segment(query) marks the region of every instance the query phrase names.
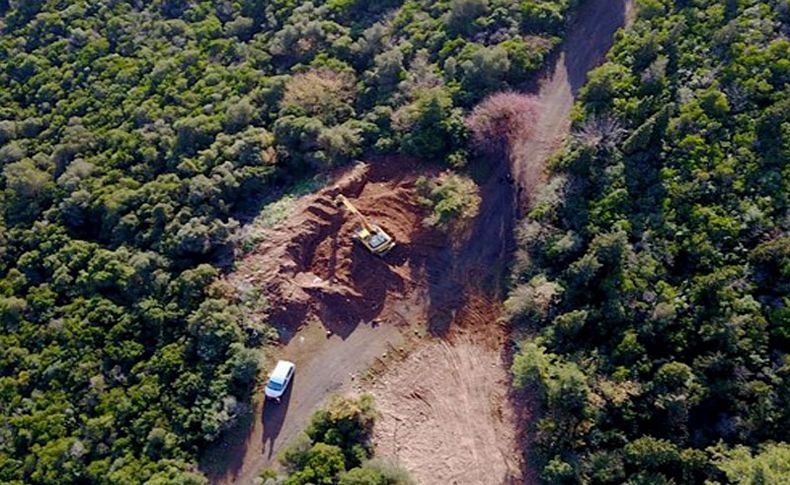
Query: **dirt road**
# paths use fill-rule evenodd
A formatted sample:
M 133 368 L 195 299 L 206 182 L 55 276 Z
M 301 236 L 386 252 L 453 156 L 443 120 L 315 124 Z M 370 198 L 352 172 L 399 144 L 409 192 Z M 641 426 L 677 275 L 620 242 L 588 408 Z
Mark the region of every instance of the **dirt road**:
M 420 225 L 421 210 L 413 201 L 412 192 L 418 172 L 415 163 L 407 160 L 383 160 L 373 166 L 359 165 L 336 175 L 335 182 L 316 194 L 303 197 L 291 210 L 288 222 L 268 232 L 263 243 L 238 264 L 239 269 L 226 278 L 237 289 L 256 288 L 263 289 L 269 304 L 260 309 L 280 330 L 285 345 L 277 352 L 277 357 L 293 361 L 297 369 L 292 386 L 280 404 L 262 403 L 259 395 L 252 415 L 228 432 L 204 454 L 200 468 L 215 484 L 251 484 L 262 469 L 275 463 L 278 451 L 302 431 L 312 414 L 329 395 L 345 390 L 377 360 L 403 342 L 402 330 L 412 324 L 419 325 L 420 311 L 425 305 L 415 291 L 425 259 L 438 247 L 433 235 Z M 398 246 L 384 260 L 370 254 L 351 240 L 357 223 L 332 202 L 338 192 L 347 195 L 368 215 L 375 218 L 398 240 Z
M 614 33 L 633 18 L 633 0 L 587 0 L 580 8 L 570 29 L 549 75 L 540 83 L 537 98 L 542 109 L 532 136 L 521 145 L 513 148 L 513 176 L 523 187 L 536 187 L 544 173 L 542 169 L 547 159 L 552 156 L 567 138 L 571 124 L 570 116 L 576 96 L 586 81 L 588 72 L 602 63 L 613 42 Z M 525 192 L 520 203 L 525 204 L 530 194 Z
M 414 201 L 414 180 L 430 171 L 406 160 L 386 160 L 340 174 L 328 188 L 299 200 L 288 223 L 267 235 L 266 242 L 242 260 L 228 279 L 233 286 L 263 288 L 271 304 L 266 310 L 269 319 L 285 329 L 285 345 L 277 355 L 297 362 L 297 374 L 289 395 L 280 406 L 256 404 L 254 413 L 205 453 L 201 468 L 215 484 L 252 483 L 261 469 L 274 463 L 278 451 L 304 428 L 312 413 L 331 393 L 351 389 L 359 375 L 392 347 L 402 345 L 402 331 L 427 328 L 432 336 L 414 350 L 415 361 L 404 360 L 402 366 L 434 363 L 435 390 L 421 395 L 434 405 L 427 408 L 408 404 L 411 398 L 404 389 L 432 382 L 419 372 L 409 372 L 399 365 L 387 370 L 376 393 L 383 412 L 377 430 L 378 449 L 398 451 L 399 461 L 423 483 L 497 483 L 522 481 L 512 405 L 506 398 L 508 389 L 506 362 L 495 346 L 475 347 L 487 335 L 501 344 L 506 333 L 496 323 L 501 276 L 513 246 L 513 231 L 519 205 L 512 185 L 502 181 L 509 170 L 524 187 L 542 176 L 544 163 L 568 135 L 571 106 L 588 70 L 602 61 L 615 33 L 630 13 L 630 0 L 587 0 L 537 95 L 545 109 L 537 121 L 533 138 L 513 150 L 513 163 L 501 162 L 481 182 L 482 207 L 469 240 L 455 249 L 420 224 L 422 210 Z M 339 192 L 348 196 L 365 213 L 393 234 L 399 245 L 382 261 L 350 242 L 355 223 L 333 205 L 332 200 Z M 474 338 L 460 339 L 453 329 L 470 313 L 482 315 Z M 422 419 L 421 431 L 399 436 L 397 444 L 386 441 L 400 421 Z M 466 406 L 457 419 L 473 426 L 446 424 L 445 408 L 460 399 Z M 490 296 L 491 305 L 473 313 L 474 295 Z M 491 469 L 498 473 L 474 475 L 476 469 Z M 491 373 L 475 372 L 484 365 Z M 496 436 L 485 434 L 488 429 L 497 430 Z
M 347 386 L 380 357 L 402 341 L 403 337 L 397 326 L 361 326 L 345 339 L 338 336 L 327 338 L 323 326 L 316 324 L 310 324 L 299 332 L 281 351 L 278 357 L 290 360 L 296 364 L 298 371 L 292 384 L 281 403 L 265 403 L 258 395 L 251 415 L 228 433 L 213 447 L 206 452 L 201 467 L 213 483 L 222 484 L 232 483 L 251 484 L 261 470 L 275 461 L 278 450 L 295 438 L 327 396 L 345 390 Z
M 366 389 L 374 394 L 381 415 L 376 424 L 374 438 L 378 455 L 391 457 L 411 472 L 418 483 L 476 484 L 537 483 L 537 479 L 524 465 L 528 460 L 529 449 L 517 450 L 519 422 L 507 394 L 509 382 L 503 346 L 490 345 L 492 339 L 505 337 L 503 330 L 490 324 L 497 318 L 499 308 L 495 306 L 482 313 L 486 316 L 480 321 L 454 321 L 452 327 L 461 324 L 461 331 L 451 331 L 449 337 L 427 342 L 400 365 L 388 369 L 373 386 Z M 586 80 L 587 72 L 601 63 L 613 41 L 613 34 L 633 17 L 633 6 L 631 0 L 588 0 L 580 10 L 554 65 L 539 85 L 537 101 L 543 107 L 531 137 L 512 151 L 511 170 L 517 184 L 523 187 L 540 187 L 546 162 L 566 140 L 571 126 L 570 116 L 577 93 Z M 458 283 L 458 298 L 454 301 L 440 301 L 439 305 L 462 311 L 474 306 L 475 302 L 464 301 L 475 281 L 496 279 L 512 233 L 512 193 L 494 185 L 496 176 L 482 190 L 486 197 L 472 240 L 483 244 L 469 244 L 456 255 L 450 282 Z M 531 194 L 523 192 L 524 198 L 518 202 L 518 207 L 525 207 Z M 485 271 L 479 273 L 481 261 L 488 265 Z M 440 279 L 436 286 L 446 285 L 449 281 Z

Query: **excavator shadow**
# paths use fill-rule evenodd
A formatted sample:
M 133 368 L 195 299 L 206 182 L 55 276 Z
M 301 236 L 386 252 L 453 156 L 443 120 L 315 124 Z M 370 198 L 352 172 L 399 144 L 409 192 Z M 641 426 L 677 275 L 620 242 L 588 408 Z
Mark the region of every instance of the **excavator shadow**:
M 351 252 L 350 280 L 355 290 L 355 294 L 349 294 L 344 292 L 318 291 L 312 295 L 320 304 L 319 319 L 330 334 L 336 335 L 344 339 L 350 335 L 359 324 L 376 323 L 383 309 L 389 292 L 400 293 L 406 291 L 406 281 L 389 266 L 397 261 L 404 263 L 407 259 L 408 248 L 403 245 L 397 246 L 387 254 L 385 258 L 374 256 L 360 245 L 355 245 Z

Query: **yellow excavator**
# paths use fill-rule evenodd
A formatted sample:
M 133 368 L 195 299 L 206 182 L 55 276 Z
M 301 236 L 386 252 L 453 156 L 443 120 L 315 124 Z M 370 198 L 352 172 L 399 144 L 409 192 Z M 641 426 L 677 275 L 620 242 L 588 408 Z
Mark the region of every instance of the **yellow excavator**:
M 347 210 L 358 217 L 362 225 L 355 230 L 354 238 L 363 244 L 372 253 L 379 256 L 383 256 L 395 246 L 395 242 L 393 238 L 378 225 L 370 223 L 365 217 L 344 195 L 340 194 L 335 200 L 338 205 L 342 204 Z

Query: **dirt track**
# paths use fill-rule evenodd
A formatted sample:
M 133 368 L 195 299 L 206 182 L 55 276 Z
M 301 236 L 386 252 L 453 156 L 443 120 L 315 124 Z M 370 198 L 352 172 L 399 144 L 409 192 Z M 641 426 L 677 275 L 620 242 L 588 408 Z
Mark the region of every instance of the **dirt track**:
M 481 182 L 482 206 L 470 238 L 455 251 L 438 235 L 420 225 L 421 210 L 413 201 L 413 180 L 427 171 L 410 161 L 389 159 L 358 167 L 339 175 L 330 187 L 298 201 L 290 223 L 269 232 L 265 242 L 238 263 L 239 270 L 227 278 L 234 286 L 263 288 L 271 304 L 266 314 L 284 330 L 285 344 L 278 356 L 296 361 L 297 374 L 290 393 L 279 407 L 257 403 L 250 422 L 241 423 L 205 454 L 201 467 L 214 483 L 251 483 L 263 467 L 273 464 L 277 452 L 304 427 L 313 411 L 332 393 L 351 389 L 359 376 L 390 348 L 403 345 L 403 330 L 427 329 L 432 337 L 419 344 L 404 362 L 387 370 L 370 390 L 376 395 L 382 415 L 376 428 L 377 447 L 383 456 L 391 452 L 423 483 L 497 483 L 526 481 L 518 453 L 513 408 L 507 397 L 508 384 L 505 358 L 499 349 L 507 334 L 496 322 L 499 308 L 495 303 L 503 269 L 510 253 L 517 208 L 513 186 L 502 182 L 509 169 L 520 184 L 534 186 L 530 177 L 541 177 L 544 162 L 567 136 L 573 99 L 587 71 L 601 61 L 617 28 L 624 23 L 630 9 L 629 0 L 588 0 L 582 8 L 554 67 L 541 85 L 537 95 L 545 110 L 537 122 L 533 138 L 514 150 L 513 164 L 501 163 Z M 350 242 L 355 223 L 332 203 L 337 192 L 349 196 L 356 205 L 395 237 L 399 245 L 382 261 Z M 444 410 L 454 402 L 466 403 L 452 417 L 468 425 L 451 422 Z M 423 404 L 413 402 L 412 392 L 420 386 L 430 386 L 420 393 Z M 402 421 L 423 420 L 420 429 L 403 427 Z M 398 434 L 397 443 L 391 430 L 400 428 L 412 431 Z M 496 472 L 475 475 L 481 467 Z
M 570 115 L 576 96 L 585 83 L 589 71 L 602 63 L 613 42 L 613 34 L 633 17 L 633 0 L 587 0 L 577 13 L 576 20 L 569 30 L 552 69 L 540 84 L 537 96 L 542 112 L 531 137 L 513 150 L 513 176 L 525 187 L 534 187 L 540 185 L 534 180 L 542 177 L 545 161 L 552 156 L 566 139 L 571 127 Z M 528 202 L 522 199 L 521 204 Z
M 388 159 L 353 167 L 335 175 L 335 182 L 317 193 L 300 199 L 287 223 L 267 233 L 264 242 L 240 262 L 238 270 L 226 278 L 236 288 L 262 288 L 270 304 L 261 310 L 280 330 L 285 345 L 276 356 L 296 362 L 297 372 L 291 389 L 280 405 L 255 402 L 253 417 L 232 430 L 205 454 L 201 467 L 214 483 L 251 483 L 261 469 L 274 463 L 278 451 L 302 430 L 314 410 L 331 394 L 349 389 L 351 383 L 386 353 L 401 345 L 405 329 L 426 328 L 430 309 L 427 281 L 443 281 L 445 262 L 437 257 L 447 244 L 441 235 L 421 225 L 423 209 L 414 202 L 414 183 L 417 176 L 435 173 L 410 160 Z M 361 211 L 385 228 L 399 244 L 383 259 L 370 254 L 351 240 L 358 223 L 333 202 L 338 193 L 346 194 Z M 455 291 L 454 287 L 443 285 L 444 290 L 432 294 Z

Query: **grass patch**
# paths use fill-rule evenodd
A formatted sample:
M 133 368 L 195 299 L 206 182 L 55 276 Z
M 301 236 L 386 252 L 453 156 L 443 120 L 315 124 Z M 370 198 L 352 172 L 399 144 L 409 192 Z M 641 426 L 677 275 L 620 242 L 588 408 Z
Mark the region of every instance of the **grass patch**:
M 258 245 L 265 240 L 266 231 L 278 227 L 292 216 L 295 205 L 299 198 L 316 192 L 325 186 L 329 179 L 326 175 L 317 175 L 297 182 L 278 199 L 264 205 L 257 216 L 248 224 L 242 228 L 238 246 L 241 250 L 242 255 L 249 253 Z

